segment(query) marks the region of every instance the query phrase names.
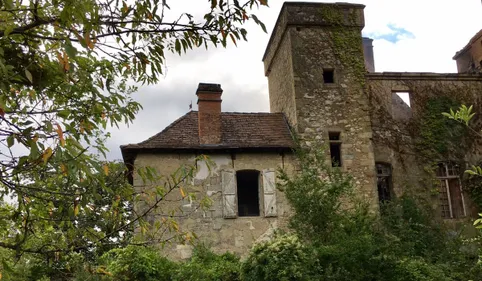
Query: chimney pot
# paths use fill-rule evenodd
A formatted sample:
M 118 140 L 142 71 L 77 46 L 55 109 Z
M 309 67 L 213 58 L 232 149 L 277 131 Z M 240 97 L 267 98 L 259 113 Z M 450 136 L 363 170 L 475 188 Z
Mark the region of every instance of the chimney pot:
M 221 105 L 222 101 L 221 96 L 223 91 L 220 84 L 199 83 L 196 93 L 198 97 L 198 117 L 199 135 L 200 145 L 217 144 L 221 143 L 222 132 L 221 123 Z

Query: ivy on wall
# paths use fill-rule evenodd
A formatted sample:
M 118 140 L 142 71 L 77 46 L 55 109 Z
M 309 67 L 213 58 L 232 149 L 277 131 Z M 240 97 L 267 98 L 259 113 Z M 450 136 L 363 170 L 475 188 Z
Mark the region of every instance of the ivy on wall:
M 420 118 L 414 121 L 414 136 L 418 136 L 415 140 L 415 150 L 423 160 L 431 162 L 436 161 L 450 160 L 457 161 L 462 161 L 467 151 L 470 147 L 470 142 L 469 133 L 466 127 L 457 122 L 443 117 L 441 112 L 447 112 L 451 109 L 458 108 L 460 104 L 455 100 L 445 96 L 437 96 L 427 100 L 421 113 Z

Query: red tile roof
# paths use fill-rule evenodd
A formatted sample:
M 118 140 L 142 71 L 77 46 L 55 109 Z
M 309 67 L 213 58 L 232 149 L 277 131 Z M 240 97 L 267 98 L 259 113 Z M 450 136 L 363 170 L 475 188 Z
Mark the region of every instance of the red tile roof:
M 283 113 L 229 113 L 225 112 L 221 113 L 222 127 L 222 142 L 218 144 L 202 145 L 199 142 L 198 119 L 198 111 L 191 111 L 175 121 L 159 133 L 142 142 L 135 144 L 131 144 L 120 146 L 123 153 L 127 150 L 160 149 L 213 149 L 260 148 L 293 148 L 295 145 L 288 124 Z

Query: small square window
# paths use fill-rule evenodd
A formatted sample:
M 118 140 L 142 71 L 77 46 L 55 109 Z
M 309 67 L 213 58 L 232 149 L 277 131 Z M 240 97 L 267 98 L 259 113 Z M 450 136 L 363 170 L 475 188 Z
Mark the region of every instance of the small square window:
M 328 84 L 333 83 L 334 83 L 334 70 L 332 69 L 323 69 L 323 77 L 324 83 Z

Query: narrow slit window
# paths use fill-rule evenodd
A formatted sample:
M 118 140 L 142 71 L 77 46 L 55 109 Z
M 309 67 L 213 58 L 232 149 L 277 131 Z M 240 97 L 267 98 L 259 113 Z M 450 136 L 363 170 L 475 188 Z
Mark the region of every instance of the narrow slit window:
M 410 96 L 410 92 L 405 92 L 395 91 L 393 92 L 392 93 L 392 115 L 395 120 L 407 120 L 411 118 L 412 114 L 412 110 Z
M 342 165 L 341 152 L 341 145 L 340 132 L 329 132 L 330 155 L 331 159 L 332 167 L 341 167 Z
M 377 185 L 379 200 L 380 204 L 381 203 L 392 200 L 391 199 L 391 187 L 392 183 L 391 174 L 391 167 L 389 164 L 381 163 L 376 163 L 377 177 Z
M 245 216 L 260 216 L 259 191 L 259 177 L 260 173 L 256 170 L 242 170 L 236 172 L 238 200 L 238 216 L 242 217 Z
M 325 84 L 329 84 L 334 83 L 334 70 L 332 69 L 323 69 L 323 79 Z

